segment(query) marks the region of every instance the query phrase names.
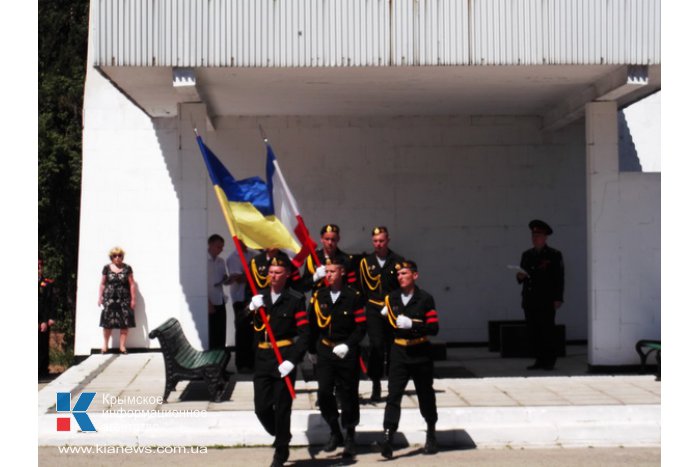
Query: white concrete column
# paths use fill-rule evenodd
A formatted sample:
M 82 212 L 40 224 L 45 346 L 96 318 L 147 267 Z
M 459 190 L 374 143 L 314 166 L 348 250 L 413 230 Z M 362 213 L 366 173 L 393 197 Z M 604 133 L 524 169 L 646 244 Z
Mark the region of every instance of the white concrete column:
M 618 127 L 617 106 L 615 102 L 594 102 L 586 105 L 585 111 L 586 127 L 587 189 L 588 270 L 588 324 L 588 362 L 592 365 L 614 365 L 619 352 L 621 323 L 622 281 L 621 240 L 618 227 L 618 218 L 620 210 L 618 143 Z
M 208 230 L 208 193 L 212 188 L 193 130 L 195 126 L 203 139 L 207 142 L 207 117 L 205 105 L 201 103 L 180 104 L 178 112 L 179 154 L 181 171 L 179 175 L 180 191 L 180 269 L 181 283 L 186 300 L 181 311 L 183 318 L 190 314 L 199 342 L 195 338 L 190 341 L 195 347 L 208 348 L 207 283 L 207 265 L 206 261 Z

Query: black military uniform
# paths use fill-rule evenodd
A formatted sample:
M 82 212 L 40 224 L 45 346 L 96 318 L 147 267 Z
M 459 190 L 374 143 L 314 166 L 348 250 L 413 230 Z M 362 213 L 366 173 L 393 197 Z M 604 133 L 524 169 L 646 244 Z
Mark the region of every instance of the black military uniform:
M 427 336 L 436 335 L 439 330 L 439 321 L 433 297 L 429 294 L 416 286 L 410 299 L 404 306 L 401 289 L 390 292 L 385 301 L 388 311 L 388 318 L 393 330 L 394 338 L 391 350 L 391 362 L 388 381 L 388 394 L 385 409 L 383 426 L 385 431 L 382 452 L 383 457 L 391 458 L 393 454 L 392 442 L 394 434 L 398 428 L 401 412 L 401 400 L 409 379 L 413 379 L 419 402 L 419 409 L 428 426 L 426 441 L 426 452 L 433 453 L 438 450 L 435 435 L 435 425 L 438 419 L 433 381 L 433 361 L 431 355 L 431 345 Z M 396 320 L 401 314 L 412 320 L 412 327 L 408 329 L 397 329 Z M 415 271 L 415 263 L 407 261 L 408 267 Z
M 249 266 L 256 287 L 259 293 L 269 287 L 268 269 L 271 258 L 268 259 L 267 252 L 263 251 L 251 259 Z M 288 255 L 282 251 L 278 251 L 276 256 L 285 258 L 291 266 L 290 275 L 285 287 L 293 289 L 303 293 L 304 291 L 303 285 L 299 271 L 291 262 Z M 246 285 L 246 301 L 249 301 L 251 294 L 250 286 Z
M 522 305 L 525 315 L 529 341 L 536 358 L 535 364 L 528 368 L 540 368 L 548 370 L 552 369 L 556 361 L 555 324 L 555 307 L 554 302 L 563 302 L 564 282 L 564 267 L 562 254 L 557 250 L 545 245 L 539 250 L 532 248 L 523 252 L 521 259 L 520 266 L 528 275 L 522 282 Z M 553 231 L 547 224 L 538 220 L 530 222 L 530 229 L 534 231 L 540 229 L 546 235 L 550 235 Z
M 344 283 L 359 290 L 359 284 L 357 284 L 357 277 L 355 259 L 353 256 L 348 254 L 337 248 L 333 256 L 327 256 L 323 248 L 315 250 L 316 257 L 319 261 L 321 265 L 329 264 L 328 261 L 335 262 L 336 258 L 340 260 L 340 264 L 344 267 L 345 272 Z M 302 282 L 304 287 L 304 291 L 318 290 L 325 286 L 325 282 L 321 279 L 314 282 L 313 276 L 317 269 L 313 254 L 307 257 L 304 273 L 302 277 Z M 334 224 L 326 224 L 321 228 L 320 233 L 322 241 L 325 234 L 330 233 L 334 233 L 340 236 L 340 230 L 338 226 Z
M 273 464 L 282 465 L 289 455 L 288 447 L 291 439 L 290 424 L 292 400 L 284 379 L 280 377 L 279 364 L 277 360 L 259 310 L 256 310 L 253 320 L 257 345 L 254 378 L 254 403 L 256 415 L 267 432 L 274 437 L 275 457 Z M 260 292 L 273 334 L 279 348 L 283 361 L 288 360 L 296 366 L 302 359 L 308 347 L 308 322 L 304 295 L 292 289 L 284 289 L 276 301 L 272 303 L 271 290 L 268 288 Z M 295 380 L 296 368 L 289 375 L 293 385 Z
M 53 280 L 45 277 L 42 274 L 38 279 L 38 376 L 45 376 L 49 374 L 49 353 L 50 329 L 47 321 L 56 319 L 56 311 L 54 306 L 53 293 Z M 41 323 L 47 323 L 47 327 L 45 331 L 41 333 Z
M 343 440 L 338 421 L 339 417 L 336 399 L 335 388 L 342 410 L 342 425 L 346 430 L 344 457 L 351 457 L 355 455 L 355 428 L 359 422 L 359 376 L 360 372 L 359 355 L 359 344 L 366 332 L 366 319 L 360 292 L 346 285 L 340 289 L 338 297 L 333 301 L 330 287 L 326 287 L 314 292 L 308 309 L 311 335 L 310 353 L 319 355 L 316 370 L 319 388 L 318 392 L 319 406 L 323 417 L 331 429 L 331 437 L 324 449 L 328 452 L 333 451 Z M 341 358 L 333 352 L 334 347 L 343 344 L 348 346 L 347 354 Z
M 346 253 L 339 249 L 336 250 L 334 257 L 330 257 L 326 256 L 324 250 L 321 248 L 316 250 L 316 254 L 321 264 L 327 264 L 328 261 L 335 261 L 337 257 L 343 266 L 345 271 L 345 276 L 344 280 L 347 285 L 357 290 L 359 287 L 357 280 L 357 274 L 354 267 L 355 263 L 354 256 Z M 313 282 L 313 276 L 316 271 L 317 267 L 311 254 L 306 258 L 306 267 L 302 279 L 304 291 L 315 290 L 319 290 L 325 286 L 323 279 Z
M 379 314 L 384 305 L 384 299 L 386 295 L 399 287 L 396 276 L 402 257 L 391 250 L 389 250 L 383 266 L 380 265 L 375 254 L 367 254 L 359 261 L 359 272 L 361 288 L 366 300 L 367 328 L 370 345 L 370 351 L 368 369 L 368 375 L 373 382 L 372 400 L 377 400 L 379 396 L 378 392 L 380 380 L 383 374 L 385 357 L 389 361 L 388 355 L 391 343 L 391 330 L 386 320 Z

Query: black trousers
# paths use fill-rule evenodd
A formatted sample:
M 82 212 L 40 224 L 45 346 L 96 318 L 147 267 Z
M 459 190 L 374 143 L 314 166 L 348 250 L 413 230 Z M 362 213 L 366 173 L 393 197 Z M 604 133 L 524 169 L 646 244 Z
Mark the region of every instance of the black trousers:
M 316 375 L 318 382 L 318 390 L 319 406 L 323 419 L 332 427 L 337 423 L 339 416 L 337 402 L 334 389 L 337 393 L 342 411 L 341 426 L 345 428 L 358 426 L 360 414 L 359 405 L 359 378 L 360 370 L 358 348 L 351 348 L 343 359 L 334 354 L 331 348 L 319 342 L 317 347 L 318 351 L 318 362 L 316 368 Z
M 536 358 L 536 363 L 545 366 L 553 366 L 556 361 L 555 324 L 555 309 L 553 304 L 538 306 L 531 306 L 524 308 L 529 345 Z
M 209 349 L 221 349 L 225 348 L 226 330 L 226 311 L 225 304 L 214 306 L 214 313 L 208 315 L 208 319 Z
M 50 332 L 48 328 L 45 332 L 38 332 L 38 375 L 47 375 L 49 372 L 49 346 Z
M 235 321 L 235 336 L 236 340 L 235 363 L 238 370 L 242 367 L 254 368 L 255 356 L 253 323 L 252 322 L 253 314 L 248 312 L 244 302 L 233 302 Z
M 430 343 L 406 347 L 393 344 L 391 350 L 391 362 L 388 381 L 388 394 L 385 409 L 383 427 L 393 431 L 397 431 L 401 414 L 401 402 L 408 380 L 412 379 L 416 390 L 421 414 L 428 424 L 435 424 L 438 419 L 435 394 L 433 386 L 433 362 L 430 356 Z
M 384 373 L 385 360 L 388 367 L 390 360 L 390 352 L 392 340 L 392 331 L 387 319 L 380 314 L 381 308 L 373 304 L 368 302 L 366 306 L 367 330 L 370 346 L 368 368 L 368 376 L 373 381 L 379 381 Z
M 272 349 L 257 349 L 256 354 L 255 372 L 253 377 L 254 391 L 254 401 L 255 413 L 265 430 L 275 438 L 273 446 L 278 447 L 288 446 L 292 437 L 290 427 L 292 404 L 292 399 L 284 379 L 280 377 L 277 360 Z M 289 375 L 293 386 L 295 381 L 296 367 Z M 283 360 L 286 359 L 284 346 L 281 350 Z

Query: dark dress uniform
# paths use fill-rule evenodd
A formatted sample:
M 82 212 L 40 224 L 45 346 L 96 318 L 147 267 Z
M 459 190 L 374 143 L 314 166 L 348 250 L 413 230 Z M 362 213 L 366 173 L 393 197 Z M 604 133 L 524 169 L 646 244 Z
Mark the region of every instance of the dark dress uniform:
M 342 426 L 347 429 L 349 438 L 354 436 L 354 428 L 359 422 L 359 376 L 360 372 L 359 357 L 359 344 L 366 332 L 366 319 L 361 296 L 359 292 L 347 285 L 341 288 L 339 295 L 334 303 L 331 296 L 331 288 L 325 287 L 316 291 L 312 297 L 308 310 L 311 338 L 310 353 L 318 353 L 316 372 L 319 387 L 318 391 L 319 405 L 323 418 L 329 424 L 332 433 L 340 438 L 339 417 L 334 389 L 336 388 L 342 411 Z M 333 348 L 341 344 L 348 345 L 348 352 L 343 359 L 333 353 Z
M 365 255 L 359 262 L 359 272 L 361 289 L 366 300 L 367 328 L 370 345 L 370 351 L 368 369 L 368 375 L 373 382 L 378 382 L 382 377 L 384 368 L 385 354 L 388 354 L 391 343 L 392 332 L 387 321 L 380 313 L 384 305 L 385 295 L 399 288 L 397 277 L 397 272 L 400 268 L 399 263 L 403 261 L 402 257 L 389 249 L 383 268 L 378 262 L 375 253 Z
M 48 320 L 56 320 L 56 311 L 54 306 L 53 293 L 53 280 L 42 276 L 38 280 L 38 374 L 40 376 L 44 376 L 49 374 L 49 352 L 50 328 L 47 327 L 46 331 L 41 332 L 40 327 L 41 323 L 48 323 Z
M 388 319 L 394 332 L 394 338 L 391 350 L 391 362 L 388 381 L 388 394 L 384 416 L 384 428 L 392 435 L 397 430 L 401 413 L 401 400 L 409 378 L 413 380 L 419 401 L 420 412 L 428 425 L 428 432 L 434 433 L 435 425 L 438 419 L 433 381 L 433 361 L 431 355 L 431 345 L 427 336 L 436 335 L 439 330 L 439 321 L 433 297 L 416 286 L 411 298 L 405 306 L 401 298 L 401 290 L 396 290 L 387 296 Z M 412 320 L 412 326 L 409 330 L 396 328 L 396 318 L 400 315 L 404 315 Z
M 250 271 L 256 286 L 258 293 L 268 288 L 270 283 L 268 276 L 268 271 L 270 260 L 267 256 L 267 254 L 264 250 L 263 252 L 253 257 L 250 262 Z M 301 280 L 299 269 L 292 265 L 290 272 L 290 276 L 286 283 L 285 288 L 291 288 L 300 292 L 304 292 L 303 284 Z M 252 294 L 250 287 L 246 283 L 246 302 L 250 301 Z M 288 255 L 281 250 L 276 254 L 285 258 L 291 263 Z
M 280 377 L 279 365 L 260 314 L 257 310 L 253 319 L 257 346 L 254 376 L 254 403 L 256 415 L 267 432 L 276 438 L 273 444 L 275 448 L 287 449 L 291 439 L 290 424 L 292 400 L 284 379 Z M 269 288 L 260 292 L 273 334 L 277 342 L 283 361 L 288 360 L 296 365 L 301 361 L 308 346 L 308 322 L 304 295 L 291 289 L 284 289 L 273 305 Z M 294 385 L 296 368 L 288 375 Z
M 522 254 L 520 266 L 529 275 L 522 283 L 522 307 L 524 311 L 529 341 L 536 358 L 535 365 L 549 370 L 554 366 L 556 359 L 555 330 L 555 301 L 563 302 L 564 282 L 564 267 L 562 254 L 557 250 L 546 245 L 540 250 L 532 248 Z
M 354 256 L 346 253 L 337 248 L 334 257 L 326 256 L 323 249 L 316 249 L 316 254 L 319 260 L 322 265 L 328 264 L 329 261 L 333 262 L 336 258 L 342 262 L 345 272 L 344 283 L 359 291 L 359 285 L 357 281 L 357 272 L 356 272 Z M 319 280 L 314 283 L 313 279 L 313 275 L 316 271 L 317 267 L 311 254 L 306 259 L 305 269 L 302 278 L 303 287 L 304 291 L 315 290 L 319 290 L 325 286 L 323 279 Z

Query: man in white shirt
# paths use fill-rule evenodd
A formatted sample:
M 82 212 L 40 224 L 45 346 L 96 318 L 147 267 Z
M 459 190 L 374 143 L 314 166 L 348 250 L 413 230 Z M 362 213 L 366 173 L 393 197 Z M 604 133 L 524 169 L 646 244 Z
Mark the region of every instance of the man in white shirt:
M 219 234 L 212 234 L 208 240 L 207 270 L 208 290 L 208 311 L 209 349 L 221 349 L 225 348 L 226 329 L 226 312 L 225 305 L 227 298 L 223 291 L 223 285 L 228 279 L 225 262 L 219 255 L 222 251 L 224 246 L 224 240 Z
M 237 249 L 235 249 L 227 258 L 226 263 L 229 273 L 229 280 L 228 280 L 230 295 L 233 305 L 235 325 L 235 343 L 236 341 L 235 362 L 236 366 L 239 373 L 250 373 L 254 367 L 254 335 L 252 319 L 252 313 L 249 313 L 245 305 L 245 299 L 246 279 L 241 261 Z M 245 256 L 244 260 L 247 264 L 258 252 L 255 250 L 249 250 L 243 241 L 241 241 L 241 247 Z

